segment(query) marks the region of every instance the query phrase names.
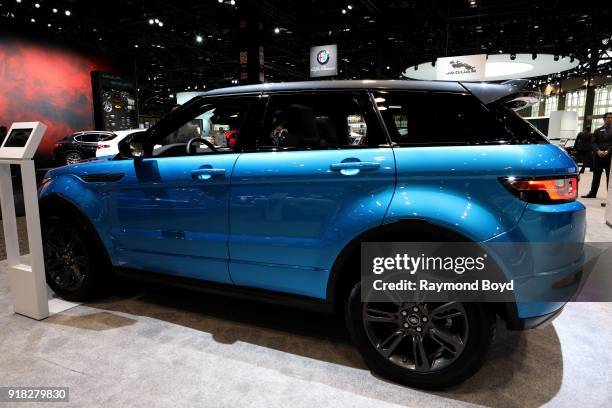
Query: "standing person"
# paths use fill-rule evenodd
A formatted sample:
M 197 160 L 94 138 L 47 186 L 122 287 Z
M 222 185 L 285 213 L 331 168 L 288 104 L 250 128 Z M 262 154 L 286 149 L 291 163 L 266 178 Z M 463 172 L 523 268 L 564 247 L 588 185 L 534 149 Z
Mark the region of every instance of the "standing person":
M 603 115 L 604 125 L 593 132 L 593 142 L 592 146 L 593 152 L 593 179 L 590 192 L 586 195 L 582 196 L 584 198 L 595 198 L 599 188 L 602 173 L 605 169 L 606 177 L 606 189 L 608 185 L 612 152 L 612 112 L 608 112 Z
M 593 154 L 592 147 L 592 135 L 590 131 L 590 126 L 587 126 L 584 130 L 578 133 L 575 141 L 574 148 L 576 160 L 582 164 L 579 174 L 585 173 L 585 168 L 588 167 L 592 170 L 593 168 L 592 158 Z

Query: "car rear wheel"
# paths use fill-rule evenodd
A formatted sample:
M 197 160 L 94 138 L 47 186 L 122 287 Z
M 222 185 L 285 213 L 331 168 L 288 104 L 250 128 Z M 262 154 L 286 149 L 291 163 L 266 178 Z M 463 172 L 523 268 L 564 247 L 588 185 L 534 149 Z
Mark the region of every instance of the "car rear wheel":
M 347 325 L 352 338 L 370 369 L 384 377 L 402 384 L 419 388 L 432 389 L 444 388 L 460 383 L 475 373 L 483 363 L 494 336 L 494 317 L 482 305 L 474 303 L 449 302 L 443 303 L 412 303 L 404 302 L 370 303 L 361 301 L 361 286 L 358 282 L 352 289 L 346 307 Z
M 66 164 L 70 165 L 71 164 L 75 164 L 80 162 L 83 160 L 83 156 L 80 153 L 76 152 L 70 152 L 65 155 L 65 160 Z
M 51 289 L 60 296 L 68 300 L 79 301 L 89 300 L 96 297 L 102 293 L 105 287 L 103 263 L 99 262 L 100 253 L 95 260 L 97 247 L 93 236 L 79 221 L 63 216 L 52 216 L 43 219 L 43 245 L 45 261 L 46 280 Z

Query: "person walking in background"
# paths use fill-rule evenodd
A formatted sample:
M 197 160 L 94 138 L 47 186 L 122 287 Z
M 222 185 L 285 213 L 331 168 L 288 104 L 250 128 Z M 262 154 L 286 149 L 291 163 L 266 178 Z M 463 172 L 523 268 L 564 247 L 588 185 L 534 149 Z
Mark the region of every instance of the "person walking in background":
M 593 153 L 592 148 L 592 135 L 590 131 L 590 126 L 587 126 L 584 130 L 578 133 L 576 139 L 574 146 L 575 156 L 577 162 L 581 163 L 580 174 L 584 173 L 586 167 L 589 167 L 592 171 L 593 167 L 592 158 Z
M 593 149 L 593 178 L 590 192 L 586 195 L 582 196 L 584 198 L 595 198 L 599 188 L 601 176 L 604 170 L 606 174 L 606 189 L 609 183 L 609 178 L 612 150 L 612 112 L 608 112 L 603 115 L 604 125 L 594 131 L 593 136 L 592 151 Z

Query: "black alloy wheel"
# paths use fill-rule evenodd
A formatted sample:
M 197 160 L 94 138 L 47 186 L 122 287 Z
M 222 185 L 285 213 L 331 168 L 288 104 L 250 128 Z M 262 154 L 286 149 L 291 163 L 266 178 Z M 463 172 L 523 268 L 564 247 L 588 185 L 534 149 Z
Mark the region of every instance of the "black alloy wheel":
M 89 300 L 99 293 L 104 288 L 100 266 L 104 263 L 97 262 L 92 258 L 96 247 L 92 236 L 78 221 L 64 217 L 53 216 L 44 218 L 42 223 L 43 231 L 43 245 L 45 261 L 45 267 L 47 283 L 54 292 L 65 299 L 77 301 Z
M 401 367 L 411 370 L 426 372 L 438 370 L 449 366 L 460 356 L 463 351 L 469 335 L 469 326 L 465 310 L 461 302 L 452 302 L 443 303 L 365 303 L 363 309 L 363 316 L 364 326 L 369 339 L 381 356 Z
M 494 336 L 495 324 L 494 314 L 483 304 L 452 301 L 442 303 L 424 302 L 363 302 L 361 298 L 361 285 L 358 281 L 353 287 L 346 303 L 346 318 L 347 326 L 353 340 L 369 368 L 387 379 L 409 386 L 426 389 L 440 389 L 458 384 L 473 375 L 484 362 Z

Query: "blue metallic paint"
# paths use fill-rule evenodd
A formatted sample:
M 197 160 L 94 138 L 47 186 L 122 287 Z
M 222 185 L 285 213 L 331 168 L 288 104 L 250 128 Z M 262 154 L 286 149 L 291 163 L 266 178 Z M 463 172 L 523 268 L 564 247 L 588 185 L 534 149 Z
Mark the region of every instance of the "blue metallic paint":
M 514 176 L 564 175 L 577 172 L 573 161 L 555 145 L 537 145 L 393 148 L 233 154 L 154 159 L 106 161 L 102 160 L 59 168 L 48 173 L 51 180 L 42 187 L 39 196 L 58 195 L 74 203 L 91 221 L 107 249 L 113 264 L 227 283 L 263 288 L 324 299 L 331 268 L 337 256 L 350 240 L 368 229 L 403 219 L 417 218 L 453 230 L 477 242 L 558 242 L 561 250 L 565 242 L 583 242 L 585 226 L 585 208 L 578 202 L 554 205 L 527 204 L 515 197 L 502 186 L 497 177 Z M 565 253 L 563 257 L 542 257 L 529 273 L 567 274 L 581 253 Z M 539 316 L 557 310 L 563 303 L 541 302 L 518 302 L 519 317 Z M 126 177 L 115 183 L 85 183 L 79 175 L 124 172 Z M 380 167 L 346 172 L 343 166 L 333 171 L 331 166 L 348 161 L 380 163 Z M 192 178 L 191 172 L 203 166 L 226 169 L 224 173 L 201 180 Z M 510 259 L 517 254 L 501 254 L 501 261 Z M 505 268 L 507 273 L 528 273 Z

